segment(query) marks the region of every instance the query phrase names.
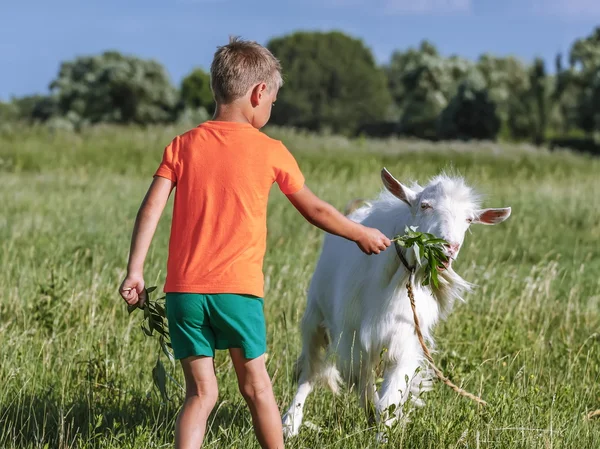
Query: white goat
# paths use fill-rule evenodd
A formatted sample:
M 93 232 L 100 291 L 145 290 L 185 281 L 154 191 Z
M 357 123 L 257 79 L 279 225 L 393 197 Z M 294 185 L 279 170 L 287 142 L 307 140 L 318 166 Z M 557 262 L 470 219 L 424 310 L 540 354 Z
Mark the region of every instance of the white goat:
M 423 353 L 415 333 L 412 313 L 405 287 L 409 274 L 393 247 L 376 256 L 367 256 L 360 252 L 353 242 L 328 234 L 309 289 L 307 307 L 301 323 L 302 351 L 297 363 L 298 389 L 289 409 L 283 418 L 285 436 L 297 435 L 302 422 L 304 404 L 316 382 L 322 381 L 336 393 L 341 379 L 351 387 L 355 386 L 361 402 L 369 417 L 370 404 L 374 403 L 377 420 L 390 427 L 401 414 L 402 406 L 410 396 L 416 404 L 422 404 L 419 393 L 431 388 L 431 372 L 420 368 L 424 366 Z M 419 268 L 415 276 L 414 294 L 422 332 L 428 344 L 433 345 L 431 331 L 437 321 L 449 313 L 455 300 L 460 298 L 472 286 L 453 271 L 451 261 L 457 257 L 469 225 L 477 223 L 492 225 L 503 221 L 510 216 L 511 208 L 479 209 L 479 198 L 460 178 L 441 175 L 433 178 L 425 188 L 415 185 L 411 188 L 402 185 L 384 168 L 381 174 L 385 189 L 377 200 L 355 211 L 348 217 L 367 226 L 377 228 L 390 237 L 404 232 L 405 226 L 418 226 L 418 231 L 431 233 L 450 242 L 446 250 L 451 262 L 439 274 L 439 288 L 421 287 L 424 268 Z M 383 367 L 383 381 L 378 392 L 374 380 L 374 370 L 381 362 Z M 403 250 L 410 267 L 415 265 L 415 253 L 411 250 Z

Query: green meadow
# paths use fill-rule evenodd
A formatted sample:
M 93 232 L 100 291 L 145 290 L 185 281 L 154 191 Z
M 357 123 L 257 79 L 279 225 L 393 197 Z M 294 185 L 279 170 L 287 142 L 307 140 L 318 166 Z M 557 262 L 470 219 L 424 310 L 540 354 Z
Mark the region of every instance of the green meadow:
M 465 278 L 478 286 L 436 330 L 436 362 L 455 383 L 483 397 L 490 404 L 484 409 L 459 396 L 439 382 L 425 397 L 426 405 L 411 412 L 409 422 L 393 429 L 386 448 L 600 448 L 600 419 L 586 416 L 600 406 L 600 159 L 523 145 L 352 139 L 273 128 L 265 132 L 282 140 L 295 155 L 311 189 L 341 210 L 353 198 L 373 198 L 382 188 L 379 173 L 384 165 L 402 182 L 422 182 L 443 170 L 462 175 L 484 196 L 484 207 L 513 207 L 509 221 L 494 227 L 473 226 L 455 268 Z M 175 421 L 184 394 L 175 382 L 168 381 L 169 401 L 164 401 L 153 386 L 152 369 L 161 351 L 157 339 L 146 337 L 140 327 L 142 312 L 129 314 L 117 291 L 124 274 L 135 215 L 161 157 L 163 148 L 181 128 L 170 127 L 142 128 L 99 127 L 75 133 L 19 127 L 0 132 L 0 448 L 171 448 Z M 266 285 L 265 306 L 268 329 L 268 366 L 282 413 L 294 395 L 293 364 L 300 350 L 299 322 L 305 308 L 306 294 L 324 233 L 308 224 L 274 185 L 268 212 L 268 247 L 264 265 Z M 376 429 L 368 424 L 352 391 L 337 396 L 318 388 L 307 400 L 304 426 L 298 437 L 287 442 L 289 448 L 374 448 Z M 215 359 L 221 397 L 210 419 L 205 448 L 257 448 L 247 407 L 238 391 L 233 368 L 224 352 Z M 164 283 L 172 198 L 160 223 L 145 266 L 146 284 L 161 287 Z M 181 369 L 160 355 L 171 377 L 182 384 Z

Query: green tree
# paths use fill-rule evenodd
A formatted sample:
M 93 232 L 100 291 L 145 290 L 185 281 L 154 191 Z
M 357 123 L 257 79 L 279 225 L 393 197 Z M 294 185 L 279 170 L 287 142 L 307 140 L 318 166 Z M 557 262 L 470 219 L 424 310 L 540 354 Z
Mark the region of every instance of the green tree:
M 596 132 L 600 131 L 600 67 L 596 72 L 592 82 L 590 104 L 593 116 L 594 124 L 594 129 Z
M 29 113 L 29 118 L 33 121 L 44 122 L 55 116 L 59 115 L 58 103 L 58 99 L 54 96 L 48 95 L 50 96 L 39 96 L 36 100 L 31 106 L 31 109 Z
M 207 72 L 200 68 L 195 69 L 182 80 L 180 92 L 181 99 L 185 107 L 194 109 L 203 108 L 207 110 L 210 114 L 214 113 L 215 108 L 215 104 L 210 86 L 210 76 Z
M 507 106 L 508 110 L 508 117 L 506 123 L 510 132 L 511 138 L 518 141 L 525 140 L 531 140 L 535 133 L 535 125 L 533 105 L 530 99 L 530 92 L 526 91 L 519 97 L 511 97 L 508 102 Z
M 597 108 L 598 104 L 595 100 L 595 93 L 597 82 L 597 75 L 600 68 L 600 27 L 597 27 L 590 36 L 576 40 L 571 49 L 569 57 L 570 63 L 569 73 L 563 76 L 571 83 L 572 90 L 578 91 L 577 121 L 580 128 L 589 133 L 600 130 L 595 116 L 600 112 Z
M 391 92 L 400 116 L 399 128 L 401 133 L 428 139 L 437 138 L 437 121 L 442 111 L 447 107 L 450 100 L 456 93 L 459 84 L 467 75 L 476 70 L 472 62 L 456 56 L 446 58 L 442 57 L 431 43 L 423 40 L 417 49 L 411 48 L 404 52 L 395 51 L 386 70 Z
M 391 104 L 391 100 L 385 75 L 382 69 L 378 68 L 371 52 L 361 41 L 348 36 L 340 32 L 299 32 L 283 37 L 272 39 L 267 46 L 281 62 L 284 69 L 285 84 L 279 93 L 276 104 L 273 109 L 271 122 L 275 124 L 302 127 L 315 130 L 330 130 L 334 132 L 353 133 L 364 123 L 381 121 L 385 119 Z
M 570 67 L 576 69 L 585 76 L 592 76 L 600 65 L 600 27 L 596 27 L 590 36 L 576 40 L 573 45 L 570 52 Z
M 527 66 L 517 58 L 511 57 L 498 57 L 485 53 L 478 59 L 477 66 L 484 78 L 489 97 L 497 106 L 497 112 L 503 124 L 507 127 L 511 138 L 518 140 L 530 138 L 534 133 L 534 123 L 532 119 L 532 112 L 529 95 L 530 89 L 530 78 Z
M 82 123 L 97 123 L 101 122 L 146 124 L 173 121 L 178 98 L 176 89 L 171 85 L 166 71 L 158 62 L 125 55 L 111 51 L 95 56 L 79 57 L 73 61 L 63 62 L 57 77 L 50 85 L 51 91 L 56 95 L 60 114 Z
M 541 145 L 545 139 L 545 133 L 548 121 L 548 111 L 547 109 L 548 91 L 546 71 L 544 62 L 541 58 L 536 58 L 533 65 L 530 70 L 530 74 L 531 98 L 534 104 L 533 109 L 535 112 L 535 120 L 534 141 L 536 145 Z
M 587 80 L 588 84 L 583 87 L 578 108 L 578 113 L 580 127 L 585 131 L 589 133 L 596 133 L 600 131 L 600 66 L 594 73 L 590 73 Z
M 45 121 L 50 117 L 56 113 L 56 99 L 50 96 L 38 95 L 28 95 L 30 96 L 16 97 L 9 102 L 5 103 L 0 103 L 0 119 L 4 121 L 12 121 L 35 122 Z
M 17 121 L 19 117 L 19 110 L 13 102 L 4 102 L 0 101 L 0 122 L 8 123 L 9 122 Z
M 23 120 L 33 122 L 43 122 L 47 120 L 51 117 L 57 114 L 57 100 L 54 96 L 40 95 L 33 95 L 16 98 L 13 101 L 19 111 L 19 117 Z
M 566 135 L 574 129 L 578 127 L 579 115 L 579 102 L 581 98 L 581 86 L 574 71 L 570 69 L 565 70 L 562 63 L 562 55 L 558 54 L 555 59 L 556 73 L 552 79 L 551 97 L 552 107 L 552 122 L 551 127 Z
M 499 132 L 501 123 L 495 103 L 490 99 L 483 78 L 476 72 L 460 83 L 457 93 L 441 114 L 437 123 L 437 135 L 443 139 L 456 139 L 467 140 L 471 139 L 486 140 L 495 140 Z
M 424 58 L 428 57 L 435 58 L 440 58 L 439 54 L 435 46 L 430 42 L 425 40 L 420 43 L 418 48 L 410 48 L 405 51 L 394 51 L 390 59 L 389 63 L 385 68 L 388 79 L 389 87 L 392 97 L 402 112 L 402 107 L 408 94 L 406 83 L 407 81 L 406 76 L 416 70 L 422 63 Z

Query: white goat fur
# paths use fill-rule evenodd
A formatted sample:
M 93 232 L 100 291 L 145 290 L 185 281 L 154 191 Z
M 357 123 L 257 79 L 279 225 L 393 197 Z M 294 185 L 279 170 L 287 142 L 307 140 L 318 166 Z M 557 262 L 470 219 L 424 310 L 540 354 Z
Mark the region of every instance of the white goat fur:
M 369 256 L 362 253 L 352 241 L 326 234 L 321 254 L 309 288 L 307 307 L 301 323 L 302 351 L 297 363 L 298 389 L 293 401 L 283 419 L 285 436 L 297 435 L 302 422 L 304 402 L 316 383 L 321 380 L 336 393 L 342 380 L 357 390 L 362 405 L 368 413 L 370 404 L 374 404 L 377 419 L 389 426 L 401 415 L 402 406 L 410 397 L 417 405 L 421 404 L 420 393 L 431 388 L 431 372 L 425 369 L 423 353 L 415 333 L 412 312 L 405 286 L 410 275 L 392 247 L 378 255 Z M 405 226 L 417 226 L 420 232 L 429 232 L 457 245 L 456 257 L 470 223 L 496 224 L 510 216 L 510 208 L 479 210 L 479 197 L 458 177 L 451 177 L 444 174 L 434 177 L 424 189 L 416 184 L 408 188 L 398 182 L 384 168 L 382 177 L 386 188 L 375 201 L 354 211 L 349 218 L 366 226 L 377 228 L 389 237 L 404 233 Z M 471 284 L 462 279 L 450 266 L 439 273 L 440 288 L 421 287 L 423 268 L 417 269 L 414 291 L 421 330 L 429 346 L 433 346 L 431 331 L 436 323 L 451 311 L 454 301 L 471 289 Z M 381 362 L 383 367 L 383 382 L 378 392 L 374 382 L 374 370 Z M 415 253 L 410 250 L 404 252 L 409 265 L 415 265 Z M 396 405 L 395 413 L 387 413 L 392 404 Z

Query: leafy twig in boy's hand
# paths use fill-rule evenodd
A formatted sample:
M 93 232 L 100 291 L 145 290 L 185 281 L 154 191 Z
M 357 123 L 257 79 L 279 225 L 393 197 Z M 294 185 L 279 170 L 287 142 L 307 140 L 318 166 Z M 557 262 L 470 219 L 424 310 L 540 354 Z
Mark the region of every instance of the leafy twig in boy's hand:
M 157 287 L 148 287 L 150 288 L 145 288 L 139 293 L 138 298 L 138 302 L 134 304 L 128 304 L 127 308 L 129 315 L 137 308 L 142 309 L 142 311 L 145 307 L 149 297 L 148 294 L 154 291 Z M 126 292 L 128 293 L 136 288 L 123 288 L 121 292 Z
M 172 347 L 166 321 L 166 312 L 164 307 L 156 300 L 152 301 L 149 294 L 156 290 L 156 287 L 150 287 L 144 289 L 142 294 L 145 300 L 134 305 L 128 305 L 128 311 L 130 315 L 137 308 L 142 310 L 144 314 L 143 322 L 141 324 L 141 328 L 148 337 L 153 337 L 155 330 L 159 337 L 159 344 L 160 348 L 156 363 L 152 371 L 152 376 L 154 384 L 159 391 L 164 402 L 172 401 L 167 392 L 166 378 L 170 378 L 173 382 L 177 383 L 166 371 L 160 359 L 160 352 L 162 351 L 170 361 L 174 362 L 175 358 L 171 351 Z
M 450 258 L 445 254 L 445 245 L 449 245 L 447 241 L 436 237 L 433 234 L 417 232 L 417 227 L 405 227 L 405 235 L 398 235 L 390 240 L 405 248 L 409 248 L 414 247 L 417 265 L 421 265 L 421 261 L 424 257 L 427 261 L 424 278 L 422 284 L 425 286 L 431 284 L 437 288 L 439 286 L 438 271 L 446 269 Z

